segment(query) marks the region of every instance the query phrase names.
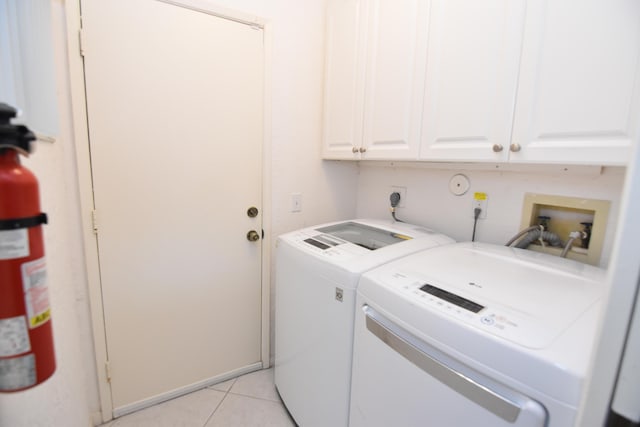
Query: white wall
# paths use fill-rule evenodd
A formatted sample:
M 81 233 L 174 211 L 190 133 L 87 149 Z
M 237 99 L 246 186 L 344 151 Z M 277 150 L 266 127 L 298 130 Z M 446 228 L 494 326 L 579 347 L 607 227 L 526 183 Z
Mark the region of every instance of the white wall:
M 495 165 L 480 166 L 476 165 L 426 165 L 411 167 L 398 162 L 383 164 L 361 164 L 359 175 L 357 216 L 362 217 L 389 217 L 389 203 L 390 185 L 407 187 L 405 207 L 396 209 L 396 214 L 399 219 L 429 227 L 449 235 L 459 241 L 471 240 L 473 226 L 472 205 L 474 191 L 488 194 L 487 218 L 477 221 L 476 240 L 503 245 L 519 231 L 524 197 L 526 192 L 605 200 L 611 201 L 607 230 L 601 260 L 602 267 L 608 264 L 615 235 L 615 225 L 618 217 L 625 172 L 623 168 L 566 167 L 536 166 L 521 167 L 519 171 L 495 171 Z M 470 181 L 470 188 L 464 196 L 455 196 L 449 190 L 449 181 L 457 172 L 466 175 Z
M 266 225 L 273 236 L 311 224 L 353 217 L 356 210 L 357 165 L 346 162 L 323 163 L 320 158 L 323 64 L 324 0 L 277 0 L 266 2 L 258 0 L 211 0 L 211 4 L 261 17 L 267 21 L 271 32 L 271 80 L 266 83 L 272 99 L 270 149 L 267 155 L 270 161 L 267 179 L 271 181 L 271 223 Z M 89 425 L 92 414 L 99 410 L 86 278 L 82 242 L 76 161 L 72 131 L 69 85 L 69 71 L 66 58 L 65 0 L 52 0 L 54 12 L 54 31 L 59 104 L 62 124 L 59 141 L 49 146 L 42 146 L 27 164 L 40 179 L 43 209 L 50 214 L 50 224 L 44 227 L 58 364 L 58 372 L 46 383 L 29 391 L 0 396 L 0 426 L 22 427 L 51 426 L 72 427 Z M 290 193 L 303 193 L 303 210 L 297 214 L 289 212 Z
M 41 209 L 49 215 L 49 224 L 44 226 L 45 246 L 48 274 L 48 281 L 52 307 L 52 317 L 57 363 L 57 369 L 53 376 L 43 384 L 29 390 L 0 396 L 0 426 L 22 427 L 55 426 L 90 426 L 90 414 L 97 409 L 97 390 L 95 384 L 95 371 L 84 262 L 79 212 L 79 201 L 74 148 L 66 72 L 65 31 L 64 4 L 56 0 L 52 5 L 56 76 L 61 124 L 57 141 L 52 144 L 39 142 L 35 153 L 22 163 L 35 173 L 40 183 Z M 50 74 L 53 70 L 48 69 L 40 72 Z

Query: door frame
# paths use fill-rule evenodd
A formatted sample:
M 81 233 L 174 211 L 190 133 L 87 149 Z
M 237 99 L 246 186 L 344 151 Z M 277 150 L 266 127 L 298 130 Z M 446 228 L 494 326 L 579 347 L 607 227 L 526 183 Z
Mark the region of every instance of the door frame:
M 94 200 L 87 115 L 86 94 L 84 80 L 84 64 L 81 52 L 81 11 L 80 0 L 65 1 L 69 76 L 74 145 L 77 165 L 77 171 L 87 283 L 95 353 L 96 373 L 101 413 L 91 414 L 94 425 L 110 421 L 113 417 L 113 407 L 109 377 L 105 327 L 97 237 L 94 231 Z M 271 234 L 272 213 L 271 200 L 272 189 L 271 174 L 271 125 L 272 109 L 271 105 L 272 39 L 271 24 L 263 18 L 212 5 L 202 0 L 155 0 L 263 29 L 264 51 L 262 165 L 262 225 L 263 229 L 261 271 L 261 360 L 263 368 L 270 367 L 270 272 L 272 239 Z

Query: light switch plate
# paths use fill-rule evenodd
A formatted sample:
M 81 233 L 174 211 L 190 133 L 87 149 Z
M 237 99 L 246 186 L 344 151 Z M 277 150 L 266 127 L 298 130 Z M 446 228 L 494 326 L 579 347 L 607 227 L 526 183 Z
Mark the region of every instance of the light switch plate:
M 290 211 L 293 212 L 301 212 L 302 210 L 302 194 L 300 193 L 291 193 L 290 207 Z

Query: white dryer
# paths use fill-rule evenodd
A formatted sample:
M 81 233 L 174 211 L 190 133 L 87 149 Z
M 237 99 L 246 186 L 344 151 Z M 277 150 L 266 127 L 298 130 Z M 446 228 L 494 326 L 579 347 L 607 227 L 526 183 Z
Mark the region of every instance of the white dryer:
M 597 324 L 600 301 L 605 293 L 604 270 L 570 260 L 530 251 L 484 244 L 458 243 L 415 254 L 373 270 L 363 275 L 358 288 L 350 414 L 350 427 L 400 426 L 467 427 L 568 427 L 574 425 L 580 401 Z
M 297 423 L 302 426 L 338 427 L 348 425 L 348 416 L 356 287 L 362 273 L 380 265 L 411 253 L 454 242 L 451 238 L 422 227 L 402 223 L 379 220 L 353 220 L 316 226 L 283 235 L 278 238 L 276 252 L 275 349 L 275 384 L 285 405 Z

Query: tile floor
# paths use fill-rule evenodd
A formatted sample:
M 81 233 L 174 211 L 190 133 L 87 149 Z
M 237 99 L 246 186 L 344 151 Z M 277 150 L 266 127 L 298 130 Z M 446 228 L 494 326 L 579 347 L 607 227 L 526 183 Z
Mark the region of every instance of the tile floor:
M 103 427 L 253 427 L 291 427 L 295 426 L 279 397 L 275 388 L 273 378 L 273 368 L 247 374 L 239 377 L 139 411 L 116 419 L 103 425 Z

